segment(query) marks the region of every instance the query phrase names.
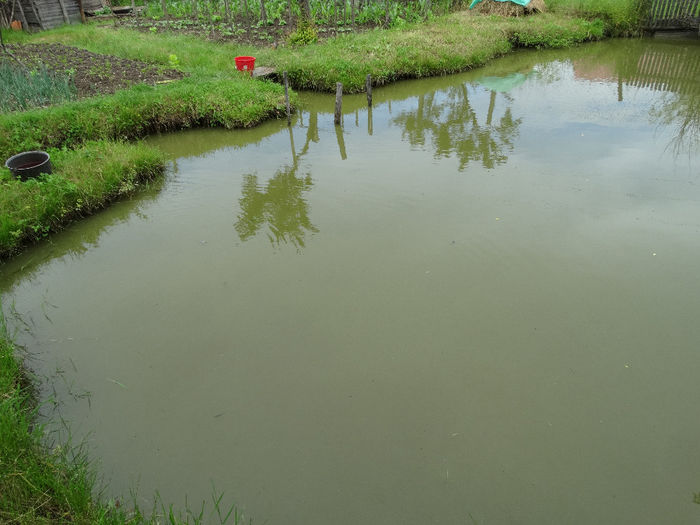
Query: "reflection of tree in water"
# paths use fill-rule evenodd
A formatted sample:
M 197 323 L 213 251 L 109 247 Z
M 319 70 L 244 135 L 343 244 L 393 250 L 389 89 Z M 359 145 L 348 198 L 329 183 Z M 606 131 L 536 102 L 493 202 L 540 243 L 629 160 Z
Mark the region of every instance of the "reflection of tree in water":
M 624 54 L 615 47 L 605 46 L 601 50 L 610 50 L 610 55 L 601 55 L 583 56 L 574 61 L 574 72 L 577 77 L 594 81 L 601 80 L 618 82 L 618 100 L 622 102 L 627 97 L 626 93 L 634 89 L 644 89 L 663 93 L 650 109 L 651 121 L 664 126 L 674 127 L 674 136 L 670 144 L 676 154 L 686 151 L 692 154 L 700 145 L 700 84 L 697 79 L 700 68 L 700 56 L 694 44 L 690 45 L 683 40 L 676 41 L 642 41 L 625 43 Z
M 674 136 L 670 144 L 673 148 L 674 153 L 678 154 L 686 152 L 691 154 L 700 148 L 700 91 L 666 95 L 662 101 L 650 110 L 650 115 L 653 120 L 663 125 L 675 127 Z
M 257 175 L 244 175 L 242 196 L 239 200 L 241 211 L 235 224 L 235 228 L 241 240 L 245 241 L 257 234 L 264 223 L 268 224 L 269 229 L 268 238 L 273 245 L 292 243 L 296 248 L 305 247 L 305 232 L 318 232 L 317 228 L 310 222 L 308 205 L 303 194 L 313 186 L 310 174 L 300 178 L 295 175 L 295 168 L 278 171 L 274 177 L 269 180 L 265 188 L 260 189 Z
M 273 246 L 290 243 L 297 248 L 304 248 L 306 232 L 315 233 L 319 231 L 311 222 L 309 216 L 309 206 L 304 194 L 312 188 L 313 182 L 309 173 L 304 176 L 297 176 L 298 166 L 298 157 L 307 152 L 310 142 L 318 142 L 317 114 L 310 117 L 306 143 L 300 155 L 295 154 L 292 130 L 289 130 L 294 164 L 279 170 L 267 183 L 264 189 L 259 185 L 257 175 L 249 174 L 244 176 L 242 194 L 239 201 L 240 211 L 234 226 L 241 240 L 245 241 L 256 235 L 265 222 L 269 230 L 267 236 Z
M 413 112 L 404 112 L 394 119 L 394 123 L 402 127 L 404 137 L 414 146 L 425 146 L 427 135 L 431 137 L 436 157 L 445 158 L 454 153 L 459 158 L 460 164 L 459 169 L 463 170 L 470 161 L 479 161 L 488 169 L 504 163 L 507 159 L 507 153 L 512 151 L 522 119 L 514 119 L 510 107 L 506 108 L 501 117 L 494 122 L 497 93 L 492 91 L 487 116 L 484 125 L 479 123 L 476 112 L 471 105 L 469 100 L 467 86 L 463 84 L 451 88 L 445 92 L 420 95 L 417 109 Z M 501 93 L 505 101 L 511 101 L 507 94 Z

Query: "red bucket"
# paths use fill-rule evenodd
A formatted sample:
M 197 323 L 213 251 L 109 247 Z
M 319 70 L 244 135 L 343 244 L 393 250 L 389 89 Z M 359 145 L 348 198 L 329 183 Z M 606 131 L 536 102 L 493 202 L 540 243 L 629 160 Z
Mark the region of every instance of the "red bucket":
M 235 62 L 236 66 L 239 71 L 249 71 L 251 75 L 254 69 L 255 57 L 249 56 L 239 56 L 235 58 Z

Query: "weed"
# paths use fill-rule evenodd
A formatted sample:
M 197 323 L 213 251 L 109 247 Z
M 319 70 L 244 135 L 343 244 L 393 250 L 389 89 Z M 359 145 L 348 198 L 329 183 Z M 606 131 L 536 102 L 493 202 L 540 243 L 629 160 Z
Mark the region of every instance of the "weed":
M 300 19 L 296 30 L 287 36 L 287 42 L 293 46 L 303 46 L 315 43 L 318 39 L 318 34 L 316 29 L 313 24 L 304 19 Z

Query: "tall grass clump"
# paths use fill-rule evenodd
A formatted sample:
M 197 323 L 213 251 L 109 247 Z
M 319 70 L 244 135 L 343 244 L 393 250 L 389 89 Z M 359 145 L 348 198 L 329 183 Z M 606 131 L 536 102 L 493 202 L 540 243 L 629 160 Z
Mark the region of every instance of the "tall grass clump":
M 589 18 L 599 18 L 604 20 L 608 27 L 608 31 L 611 36 L 635 35 L 640 32 L 643 19 L 647 14 L 650 2 L 649 0 L 547 0 L 547 6 L 554 12 Z
M 26 71 L 16 65 L 6 62 L 0 62 L 0 112 L 19 111 L 56 104 L 76 99 L 77 90 L 71 77 L 63 75 L 57 75 L 50 72 L 43 65 L 35 71 Z

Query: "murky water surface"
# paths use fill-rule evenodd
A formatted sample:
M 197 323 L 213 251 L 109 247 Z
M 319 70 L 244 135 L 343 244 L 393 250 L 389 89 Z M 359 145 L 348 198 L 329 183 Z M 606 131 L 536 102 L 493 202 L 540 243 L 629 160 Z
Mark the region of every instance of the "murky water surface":
M 343 129 L 333 127 L 333 96 L 305 94 L 291 129 L 277 121 L 246 131 L 201 130 L 153 138 L 174 159 L 163 184 L 84 221 L 1 267 L 5 310 L 39 373 L 51 377 L 45 395 L 58 392 L 62 415 L 87 441 L 113 494 L 138 487 L 141 503 L 157 489 L 166 502 L 198 502 L 222 491 L 258 523 L 275 525 L 477 523 L 698 523 L 700 508 L 693 496 L 700 491 L 700 276 L 699 47 L 696 41 L 613 41 L 559 53 L 527 51 L 465 75 L 402 83 L 374 91 L 375 109 L 369 114 L 363 96 L 346 97 Z

